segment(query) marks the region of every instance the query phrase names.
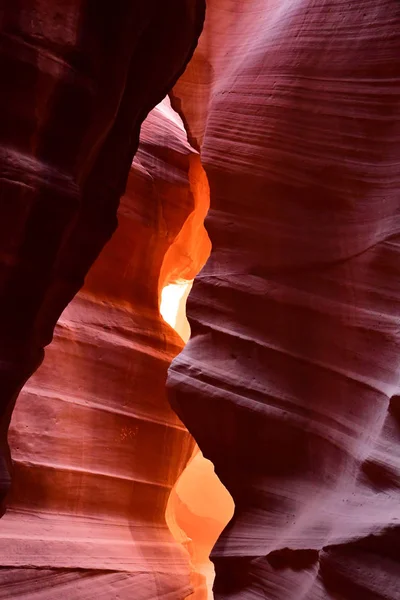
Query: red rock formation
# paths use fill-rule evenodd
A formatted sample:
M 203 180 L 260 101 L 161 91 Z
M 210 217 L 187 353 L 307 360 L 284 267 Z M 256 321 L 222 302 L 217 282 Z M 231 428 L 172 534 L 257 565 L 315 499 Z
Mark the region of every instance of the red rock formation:
M 137 147 L 140 124 L 153 106 L 160 101 L 184 67 L 197 41 L 204 14 L 204 0 L 186 0 L 134 2 L 123 0 L 112 5 L 91 0 L 52 1 L 48 0 L 5 1 L 0 12 L 1 45 L 0 56 L 1 85 L 0 172 L 3 199 L 0 205 L 0 283 L 0 366 L 0 497 L 7 491 L 9 480 L 6 465 L 8 458 L 6 435 L 15 399 L 23 384 L 43 359 L 43 347 L 50 342 L 55 324 L 61 312 L 82 285 L 84 276 L 116 226 L 116 210 L 125 186 L 133 155 Z
M 270 598 L 276 600 L 399 600 L 400 580 L 400 481 L 399 324 L 400 238 L 399 234 L 400 90 L 400 6 L 397 0 L 347 2 L 335 1 L 209 0 L 205 28 L 191 64 L 174 90 L 175 106 L 181 111 L 193 143 L 198 143 L 210 184 L 211 208 L 206 223 L 213 249 L 208 263 L 196 280 L 187 305 L 193 336 L 170 370 L 171 403 L 236 501 L 235 515 L 212 551 L 216 570 L 215 596 L 216 600 Z
M 397 0 L 346 2 L 339 0 L 209 0 L 206 29 L 190 67 L 175 89 L 175 104 L 185 119 L 192 143 L 199 146 L 210 183 L 211 205 L 207 225 L 213 245 L 213 255 L 194 286 L 189 305 L 193 337 L 170 371 L 171 401 L 236 501 L 235 516 L 215 547 L 216 599 L 331 600 L 398 600 L 400 543 L 399 364 L 398 306 L 399 248 L 398 157 L 400 81 L 400 8 Z M 200 256 L 178 266 L 176 258 L 202 222 L 194 216 L 178 234 L 205 183 L 198 157 L 172 126 L 160 144 L 150 135 L 130 175 L 117 235 L 95 265 L 84 290 L 64 312 L 45 363 L 26 388 L 14 416 L 11 439 L 16 466 L 10 509 L 0 526 L 0 598 L 129 598 L 177 600 L 189 592 L 187 558 L 168 533 L 164 517 L 168 494 L 191 450 L 191 441 L 162 398 L 167 364 L 182 342 L 159 318 L 158 296 L 169 279 L 194 277 Z M 141 121 L 182 69 L 201 26 L 202 3 L 188 0 L 113 3 L 112 9 L 93 0 L 64 3 L 39 0 L 7 2 L 2 12 L 0 167 L 2 171 L 0 294 L 1 433 L 4 450 L 9 419 L 17 392 L 41 360 L 59 314 L 79 288 L 88 269 L 115 228 L 116 208 L 128 175 Z M 8 474 L 0 464 L 0 490 L 8 486 Z M 147 201 L 131 204 L 132 194 Z
M 166 398 L 165 383 L 169 362 L 184 346 L 182 339 L 164 322 L 159 313 L 159 287 L 200 269 L 209 253 L 209 241 L 200 223 L 209 199 L 201 197 L 202 173 L 198 157 L 188 143 L 182 123 L 166 101 L 153 111 L 143 125 L 140 146 L 131 168 L 126 192 L 118 212 L 118 229 L 88 274 L 84 287 L 65 310 L 56 327 L 53 343 L 49 346 L 43 365 L 24 387 L 15 409 L 9 437 L 14 463 L 14 482 L 7 512 L 0 522 L 0 598 L 22 599 L 28 587 L 42 600 L 52 600 L 63 595 L 69 599 L 183 600 L 191 591 L 189 579 L 191 568 L 186 550 L 174 541 L 166 525 L 165 514 L 169 494 L 193 451 L 193 440 L 170 408 Z M 192 251 L 193 240 L 198 232 L 196 252 Z

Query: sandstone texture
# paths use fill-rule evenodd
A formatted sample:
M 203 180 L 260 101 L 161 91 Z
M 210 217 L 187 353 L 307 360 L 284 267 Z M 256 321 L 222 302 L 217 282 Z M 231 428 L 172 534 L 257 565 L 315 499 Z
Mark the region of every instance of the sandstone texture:
M 133 155 L 138 145 L 140 125 L 151 109 L 161 100 L 183 70 L 195 47 L 204 19 L 204 2 L 200 0 L 173 0 L 167 3 L 122 0 L 112 5 L 91 0 L 5 0 L 1 3 L 0 18 L 1 43 L 0 54 L 1 96 L 0 101 L 0 180 L 1 184 L 0 229 L 0 495 L 4 499 L 10 484 L 7 430 L 15 400 L 22 386 L 43 359 L 43 348 L 51 341 L 55 324 L 62 311 L 83 284 L 84 276 L 115 229 L 118 203 L 125 189 Z
M 132 157 L 138 147 L 140 125 L 153 106 L 160 101 L 185 66 L 197 42 L 204 16 L 204 3 L 178 0 L 161 7 L 158 2 L 121 2 L 112 7 L 96 2 L 49 2 L 39 1 L 6 2 L 0 13 L 1 29 L 0 71 L 2 78 L 0 141 L 1 214 L 0 293 L 1 492 L 3 500 L 10 487 L 10 462 L 7 432 L 16 397 L 29 375 L 39 366 L 61 312 L 83 284 L 86 273 L 116 228 L 119 197 L 127 190 L 118 213 L 119 231 L 95 264 L 82 291 L 60 318 L 46 361 L 21 394 L 9 434 L 13 463 L 13 484 L 7 500 L 8 509 L 0 524 L 0 598 L 103 599 L 181 600 L 191 592 L 189 557 L 183 546 L 175 542 L 164 520 L 169 493 L 193 451 L 193 440 L 171 410 L 165 398 L 166 370 L 173 356 L 184 346 L 182 340 L 162 319 L 159 312 L 160 286 L 192 267 L 196 262 L 185 255 L 179 268 L 179 250 L 165 262 L 169 249 L 198 203 L 192 189 L 198 178 L 183 126 L 167 102 L 153 112 L 142 132 L 142 148 L 131 168 Z
M 400 3 L 396 0 L 206 0 L 193 0 L 100 2 L 95 0 L 3 0 L 0 12 L 0 500 L 7 498 L 7 511 L 0 521 L 0 600 L 204 600 L 211 597 L 209 550 L 215 567 L 214 600 L 400 600 L 400 174 Z M 171 328 L 164 319 L 171 284 L 181 286 Z M 189 328 L 183 305 L 195 278 L 188 302 Z M 230 494 L 218 485 L 214 470 Z
M 170 493 L 193 451 L 194 441 L 167 403 L 165 384 L 167 369 L 173 357 L 183 348 L 184 341 L 162 318 L 159 311 L 159 289 L 167 283 L 198 271 L 210 251 L 204 228 L 192 226 L 205 218 L 195 216 L 202 198 L 196 190 L 202 185 L 197 153 L 188 144 L 183 125 L 166 100 L 150 113 L 142 128 L 140 145 L 130 170 L 126 189 L 118 213 L 118 229 L 87 275 L 85 285 L 61 315 L 43 364 L 22 390 L 14 412 L 9 435 L 14 466 L 12 490 L 8 498 L 8 508 L 0 524 L 0 598 L 34 598 L 50 600 L 64 595 L 68 600 L 94 599 L 183 600 L 202 579 L 201 575 L 189 581 L 193 568 L 183 545 L 175 541 L 164 518 Z M 200 255 L 201 238 L 192 255 L 193 228 L 205 237 L 205 254 Z M 185 245 L 185 232 L 191 232 Z
M 400 403 L 399 399 L 400 235 L 399 187 L 400 131 L 400 6 L 397 0 L 346 2 L 339 1 L 209 0 L 203 33 L 191 63 L 173 90 L 174 105 L 185 121 L 191 143 L 199 148 L 210 186 L 210 209 L 205 223 L 212 243 L 212 255 L 195 282 L 187 304 L 192 337 L 169 371 L 170 401 L 233 497 L 236 506 L 233 519 L 217 541 L 212 556 L 216 569 L 215 598 L 242 600 L 399 600 L 400 594 Z

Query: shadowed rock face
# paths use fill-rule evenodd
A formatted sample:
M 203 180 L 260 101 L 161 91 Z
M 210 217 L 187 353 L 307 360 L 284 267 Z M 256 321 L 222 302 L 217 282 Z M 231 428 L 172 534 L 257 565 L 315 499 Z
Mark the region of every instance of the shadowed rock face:
M 0 70 L 2 81 L 0 139 L 0 174 L 2 194 L 0 205 L 0 429 L 1 438 L 0 492 L 3 497 L 9 488 L 7 430 L 15 400 L 23 384 L 43 360 L 43 347 L 51 341 L 54 327 L 61 312 L 82 285 L 85 274 L 116 227 L 116 213 L 119 200 L 124 191 L 133 155 L 137 148 L 140 124 L 154 105 L 160 101 L 182 71 L 196 44 L 204 16 L 204 1 L 188 0 L 134 2 L 125 0 L 110 5 L 92 0 L 73 0 L 69 2 L 38 0 L 5 1 L 0 14 L 1 35 Z
M 276 600 L 399 600 L 399 540 L 400 506 L 399 386 L 400 250 L 399 172 L 400 154 L 400 5 L 396 0 L 349 2 L 330 1 L 210 0 L 203 33 L 190 65 L 174 89 L 174 105 L 184 117 L 192 143 L 198 145 L 210 185 L 211 207 L 205 224 L 212 242 L 212 255 L 195 282 L 187 306 L 193 337 L 168 371 L 171 403 L 235 500 L 235 516 L 218 540 L 212 555 L 216 570 L 215 597 L 219 600 L 269 598 Z

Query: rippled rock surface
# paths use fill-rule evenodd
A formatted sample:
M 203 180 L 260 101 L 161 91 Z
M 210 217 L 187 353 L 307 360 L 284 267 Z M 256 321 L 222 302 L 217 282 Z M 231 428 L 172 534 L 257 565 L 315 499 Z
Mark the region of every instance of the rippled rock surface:
M 217 600 L 269 598 L 276 600 L 399 600 L 400 487 L 399 338 L 400 296 L 399 174 L 400 152 L 400 8 L 397 0 L 349 2 L 333 1 L 210 0 L 203 34 L 190 65 L 174 89 L 174 104 L 185 120 L 192 143 L 198 146 L 210 185 L 211 207 L 205 224 L 212 242 L 212 255 L 195 282 L 187 306 L 193 336 L 168 372 L 172 404 L 235 500 L 235 517 L 220 537 L 212 554 L 216 569 L 215 596 Z

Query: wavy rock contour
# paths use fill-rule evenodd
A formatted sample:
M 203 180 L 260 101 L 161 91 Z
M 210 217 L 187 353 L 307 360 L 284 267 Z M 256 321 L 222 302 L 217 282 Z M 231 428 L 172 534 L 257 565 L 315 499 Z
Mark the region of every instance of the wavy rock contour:
M 1 45 L 0 54 L 0 73 L 2 82 L 0 140 L 0 177 L 2 189 L 0 208 L 0 390 L 0 499 L 4 498 L 10 485 L 7 431 L 16 398 L 22 386 L 43 360 L 44 348 L 51 340 L 55 324 L 62 311 L 79 289 L 89 268 L 117 226 L 116 213 L 120 197 L 124 192 L 133 155 L 138 145 L 140 125 L 148 113 L 164 96 L 184 68 L 197 42 L 204 16 L 204 2 L 200 0 L 174 0 L 170 3 L 121 1 L 112 6 L 92 0 L 74 0 L 67 2 L 44 0 L 5 1 L 0 14 Z
M 399 181 L 400 145 L 400 7 L 397 0 L 348 2 L 332 1 L 210 0 L 203 34 L 190 65 L 174 89 L 174 104 L 185 120 L 192 143 L 198 145 L 210 185 L 211 207 L 205 224 L 212 242 L 212 255 L 195 282 L 187 304 L 192 337 L 169 371 L 170 402 L 235 500 L 235 515 L 211 554 L 216 568 L 215 596 L 216 600 L 269 598 L 279 600 L 399 600 L 400 496 L 399 322 L 400 240 Z
M 184 600 L 192 590 L 189 578 L 192 569 L 186 549 L 174 540 L 164 520 L 169 494 L 191 455 L 195 443 L 167 403 L 165 388 L 167 369 L 173 357 L 183 348 L 183 340 L 164 322 L 159 311 L 159 290 L 168 282 L 200 268 L 209 251 L 204 228 L 192 226 L 200 220 L 194 215 L 200 202 L 199 189 L 198 155 L 189 147 L 183 125 L 166 100 L 150 113 L 142 128 L 139 148 L 129 174 L 127 188 L 118 212 L 118 229 L 91 269 L 84 286 L 61 316 L 44 362 L 23 389 L 14 412 L 9 436 L 14 465 L 14 479 L 6 514 L 0 522 L 0 598 L 24 599 L 28 587 L 39 600 L 52 600 L 63 595 L 70 600 L 89 599 Z M 189 247 L 197 231 L 197 254 Z M 200 243 L 203 232 L 205 247 Z

